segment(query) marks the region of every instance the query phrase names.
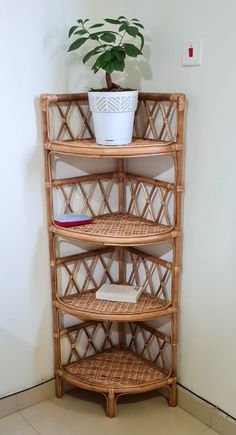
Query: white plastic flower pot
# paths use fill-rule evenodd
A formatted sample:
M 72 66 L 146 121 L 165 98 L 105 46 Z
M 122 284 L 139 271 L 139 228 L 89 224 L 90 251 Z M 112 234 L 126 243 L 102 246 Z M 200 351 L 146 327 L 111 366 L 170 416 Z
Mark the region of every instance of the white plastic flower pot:
M 132 141 L 132 137 L 134 118 L 134 114 L 137 107 L 138 97 L 138 91 L 99 92 L 90 91 L 88 94 L 90 109 L 92 112 L 95 135 L 96 143 L 100 145 L 124 145 L 129 143 Z

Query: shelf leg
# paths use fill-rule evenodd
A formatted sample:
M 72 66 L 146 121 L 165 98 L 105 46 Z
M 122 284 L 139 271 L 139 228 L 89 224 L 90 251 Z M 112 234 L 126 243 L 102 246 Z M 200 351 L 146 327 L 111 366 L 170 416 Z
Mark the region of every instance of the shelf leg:
M 177 404 L 177 388 L 176 381 L 175 381 L 170 385 L 169 390 L 170 391 L 169 398 L 169 404 L 170 406 L 175 407 Z
M 106 412 L 107 416 L 111 418 L 115 417 L 116 413 L 116 400 L 115 396 L 114 391 L 115 390 L 111 389 L 106 396 Z
M 60 376 L 56 374 L 55 379 L 55 391 L 56 397 L 61 398 L 63 395 L 62 383 L 62 379 L 61 376 Z

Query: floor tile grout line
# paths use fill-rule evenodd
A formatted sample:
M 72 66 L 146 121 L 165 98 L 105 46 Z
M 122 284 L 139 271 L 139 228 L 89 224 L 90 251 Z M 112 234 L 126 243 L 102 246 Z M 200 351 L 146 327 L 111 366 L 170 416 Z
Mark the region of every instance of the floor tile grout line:
M 40 435 L 40 432 L 34 427 L 30 421 L 28 421 L 28 419 L 20 412 L 22 411 L 18 411 L 21 416 L 31 427 L 38 435 Z
M 202 432 L 201 431 L 199 435 L 203 434 L 208 431 L 210 430 L 215 432 L 216 434 L 221 435 L 217 432 L 213 430 L 215 429 L 211 429 L 213 428 L 209 426 L 206 430 L 205 428 Z

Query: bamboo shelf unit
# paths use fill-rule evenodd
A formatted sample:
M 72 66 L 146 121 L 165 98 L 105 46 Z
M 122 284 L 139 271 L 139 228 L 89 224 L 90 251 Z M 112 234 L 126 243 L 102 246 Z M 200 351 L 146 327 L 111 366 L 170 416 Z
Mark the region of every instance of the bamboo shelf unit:
M 117 399 L 120 395 L 143 392 L 161 388 L 169 389 L 169 405 L 176 406 L 176 341 L 180 256 L 183 134 L 185 96 L 181 94 L 140 93 L 135 118 L 133 140 L 131 144 L 122 146 L 101 146 L 96 144 L 93 135 L 93 127 L 86 94 L 42 94 L 41 99 L 45 161 L 45 181 L 47 205 L 52 294 L 56 388 L 56 396 L 61 397 L 63 393 L 62 381 L 66 380 L 74 386 L 102 393 L 106 399 L 106 412 L 109 417 L 115 417 Z M 95 292 L 104 283 L 143 286 L 144 291 L 136 303 L 114 302 L 96 299 Z M 152 157 L 160 161 L 167 158 L 172 171 L 171 181 L 137 173 L 127 164 L 140 157 Z M 68 161 L 96 160 L 96 169 L 89 173 L 79 171 L 75 176 L 57 176 L 57 163 Z M 92 224 L 64 228 L 55 223 L 57 214 L 82 213 L 91 216 Z M 169 253 L 167 257 L 150 253 L 148 247 L 153 244 L 158 247 L 164 245 Z M 61 248 L 63 241 L 72 246 L 81 247 L 76 253 L 64 255 Z M 102 170 L 109 161 L 114 162 L 112 169 Z

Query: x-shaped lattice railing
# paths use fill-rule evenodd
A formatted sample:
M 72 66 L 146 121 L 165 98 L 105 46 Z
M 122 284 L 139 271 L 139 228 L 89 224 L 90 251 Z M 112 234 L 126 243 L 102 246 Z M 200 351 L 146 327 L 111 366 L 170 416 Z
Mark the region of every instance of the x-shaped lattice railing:
M 72 332 L 67 334 L 67 336 L 70 346 L 70 352 L 69 354 L 67 363 L 69 363 L 73 361 L 73 357 L 74 358 L 77 360 L 79 360 L 81 358 L 77 350 L 76 345 L 77 340 L 80 333 L 80 330 L 75 331 L 77 332 Z
M 130 177 L 127 181 L 127 185 L 129 189 L 130 193 L 130 197 L 129 202 L 127 206 L 127 214 L 134 214 L 144 219 L 149 219 L 157 223 L 163 223 L 168 226 L 172 226 L 172 220 L 170 216 L 169 209 L 169 205 L 174 191 L 167 188 L 142 182 L 139 180 L 134 178 L 130 179 Z M 145 202 L 141 210 L 141 202 Z
M 131 337 L 127 345 L 130 350 L 137 352 L 140 356 L 145 358 L 154 363 L 157 364 L 165 370 L 167 370 L 167 363 L 164 357 L 164 350 L 167 344 L 167 342 L 162 335 L 150 328 L 145 325 L 137 323 L 129 323 L 129 328 L 131 333 Z M 142 339 L 143 344 L 140 350 L 140 335 Z M 156 341 L 155 346 L 154 345 L 154 341 Z M 155 347 L 155 355 L 153 349 L 154 349 Z
M 112 329 L 114 323 L 110 322 L 101 322 L 101 326 L 104 332 L 105 336 L 101 351 L 104 351 L 108 349 L 113 347 L 115 345 L 113 342 L 111 337 Z
M 116 259 L 116 251 L 109 252 L 111 253 L 106 253 L 106 257 L 101 254 L 95 256 L 79 259 L 77 261 L 59 264 L 61 268 L 62 266 L 66 271 L 68 275 L 68 281 L 65 287 L 63 292 L 63 296 L 66 296 L 75 290 L 78 293 L 82 292 L 87 291 L 91 288 L 91 284 L 93 289 L 99 288 L 104 282 L 113 283 L 118 280 L 113 278 L 111 271 L 111 267 L 113 263 Z M 95 275 L 96 271 L 100 279 L 96 278 L 95 280 Z M 80 273 L 82 266 L 85 273 Z
M 99 179 L 97 180 L 83 181 L 71 184 L 65 184 L 57 186 L 61 193 L 64 203 L 62 209 L 63 214 L 75 212 L 82 213 L 88 213 L 93 216 L 100 215 L 104 213 L 113 213 L 112 208 L 110 202 L 113 186 L 117 183 L 117 179 L 104 178 L 103 180 Z M 101 201 L 97 206 L 97 211 L 92 206 L 93 199 L 94 197 L 96 191 L 96 201 Z M 89 183 L 88 192 L 85 188 L 85 183 L 87 187 Z M 77 202 L 74 195 L 78 195 L 78 200 Z M 80 204 L 79 210 L 74 208 Z M 74 205 L 71 203 L 74 202 Z
M 88 108 L 86 112 L 82 107 L 82 104 L 78 101 L 69 101 L 61 103 L 55 103 L 55 106 L 59 115 L 59 121 L 60 119 L 58 130 L 55 136 L 57 140 L 62 140 L 64 134 L 68 135 L 69 139 L 72 140 L 81 139 L 86 131 L 88 132 L 90 137 L 94 136 L 93 132 L 91 128 L 90 123 L 91 114 Z M 72 114 L 72 110 L 77 110 L 77 118 L 76 116 L 77 125 L 76 129 L 78 129 L 76 134 L 73 133 L 72 125 L 72 121 L 70 119 Z
M 73 286 L 77 292 L 82 292 L 86 290 L 88 285 L 91 281 L 95 289 L 97 285 L 97 284 L 94 278 L 93 277 L 93 273 L 98 261 L 97 257 L 93 257 L 91 260 L 91 264 L 89 266 L 87 260 L 81 260 L 75 263 L 73 266 L 72 271 L 67 264 L 63 264 L 69 276 L 69 279 L 66 287 L 64 292 L 64 296 L 68 295 L 68 294 Z M 82 285 L 79 285 L 76 276 L 78 276 L 82 264 L 86 272 L 86 275 L 84 281 Z
M 159 286 L 156 291 L 154 295 L 157 297 L 162 297 L 162 295 L 165 302 L 166 303 L 170 300 L 170 296 L 168 296 L 167 288 L 167 284 L 173 272 L 166 268 L 163 274 L 162 269 L 160 265 L 156 265 L 156 269 L 159 276 L 159 282 L 160 282 Z M 152 272 L 150 270 L 151 275 L 154 271 L 154 267 Z M 146 271 L 148 275 L 148 271 L 146 269 Z M 146 267 L 146 262 L 145 265 Z
M 77 100 L 75 103 L 81 115 L 82 119 L 82 123 L 76 137 L 78 139 L 82 138 L 85 129 L 86 127 L 91 137 L 94 137 L 94 134 L 90 126 L 91 114 L 91 112 L 88 107 L 86 114 L 83 110 L 80 103 Z
M 176 131 L 173 131 L 172 124 L 174 116 L 176 112 L 176 103 L 170 101 L 164 103 L 164 102 L 144 100 L 140 100 L 138 106 L 136 113 L 134 127 L 135 135 L 139 137 L 150 138 L 151 135 L 153 139 L 160 141 L 162 140 L 173 141 L 176 135 Z M 144 127 L 139 126 L 139 115 L 143 123 L 143 117 L 146 117 Z M 162 117 L 158 119 L 160 125 L 158 125 L 157 118 L 160 113 Z M 142 109 L 144 113 L 143 116 L 140 116 Z M 142 134 L 140 136 L 140 130 L 142 130 Z
M 81 328 L 75 332 L 71 332 L 67 334 L 67 337 L 69 341 L 70 347 L 70 351 L 67 363 L 73 362 L 73 358 L 75 358 L 75 360 L 79 360 L 85 358 L 88 354 L 88 353 L 91 347 L 94 354 L 95 353 L 99 352 L 93 341 L 98 325 L 94 324 L 89 327 L 90 328 L 87 327 Z M 83 333 L 87 340 L 87 343 L 82 352 L 82 346 L 79 346 L 80 338 Z M 80 354 L 79 352 L 79 347 L 81 352 Z
M 111 336 L 114 328 L 114 323 L 110 322 L 100 322 L 87 325 L 87 322 L 84 327 L 83 324 L 80 324 L 77 330 L 68 332 L 66 335 L 69 343 L 70 349 L 67 361 L 67 365 L 75 360 L 78 361 L 91 355 L 91 350 L 93 354 L 100 352 L 102 352 L 115 346 Z M 96 339 L 96 334 L 103 332 L 103 339 L 100 334 L 100 344 L 95 345 Z
M 165 303 L 170 303 L 171 295 L 167 288 L 168 283 L 172 275 L 172 271 L 169 266 L 163 264 L 159 264 L 156 262 L 147 261 L 144 257 L 140 256 L 133 252 L 129 252 L 132 268 L 128 277 L 127 282 L 130 285 L 135 285 L 142 286 L 145 290 L 150 292 L 154 296 L 159 298 Z M 145 276 L 142 280 L 140 272 L 141 266 L 145 272 Z
M 168 95 L 156 98 L 156 94 L 148 96 L 140 94 L 138 105 L 135 116 L 134 129 L 134 136 L 142 138 L 148 138 L 166 142 L 176 140 L 177 132 L 177 112 L 180 108 L 180 101 L 174 96 Z M 68 100 L 64 96 L 56 95 L 50 96 L 46 98 L 50 101 L 46 106 L 48 113 L 48 119 L 54 119 L 50 124 L 54 125 L 55 133 L 52 130 L 49 135 L 51 140 L 78 140 L 87 137 L 94 138 L 91 113 L 88 106 L 88 102 L 85 95 L 78 94 L 78 96 L 68 95 Z M 43 99 L 41 107 L 45 107 Z

